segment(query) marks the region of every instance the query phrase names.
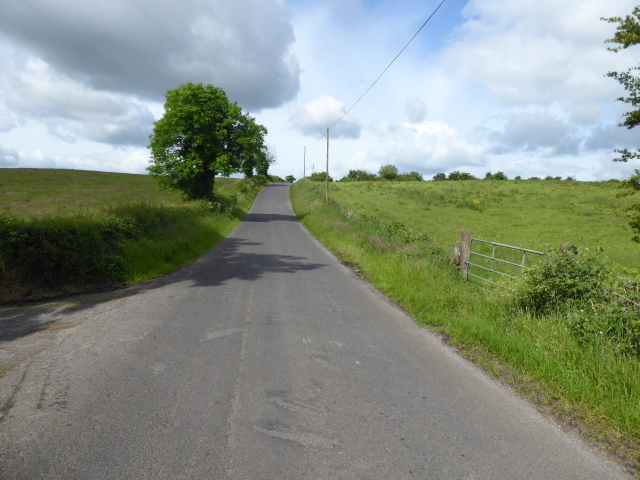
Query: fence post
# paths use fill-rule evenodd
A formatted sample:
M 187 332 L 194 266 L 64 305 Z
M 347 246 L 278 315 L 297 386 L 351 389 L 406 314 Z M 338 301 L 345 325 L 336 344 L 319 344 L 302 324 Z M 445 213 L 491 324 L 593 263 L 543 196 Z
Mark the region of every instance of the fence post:
M 468 264 L 470 256 L 470 250 L 471 236 L 469 230 L 464 229 L 460 231 L 459 251 L 460 253 L 459 257 L 459 261 L 460 271 L 463 278 L 467 281 L 468 268 Z

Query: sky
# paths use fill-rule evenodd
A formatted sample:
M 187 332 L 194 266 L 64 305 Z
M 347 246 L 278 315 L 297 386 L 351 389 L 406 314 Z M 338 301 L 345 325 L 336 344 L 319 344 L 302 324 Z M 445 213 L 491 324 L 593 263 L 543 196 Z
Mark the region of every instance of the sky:
M 144 174 L 151 159 L 147 148 L 154 121 L 162 117 L 165 92 L 187 82 L 216 85 L 269 131 L 265 141 L 275 160 L 269 173 L 297 178 L 326 169 L 329 126 L 329 174 L 337 180 L 356 168 L 376 173 L 382 165 L 393 164 L 402 172 L 418 171 L 427 181 L 436 174 L 462 170 L 483 178 L 487 172 L 504 172 L 509 178 L 558 176 L 590 181 L 628 178 L 640 164 L 613 162 L 615 148 L 640 148 L 638 132 L 617 126 L 628 106 L 616 100 L 625 90 L 605 73 L 640 65 L 640 46 L 613 53 L 603 41 L 613 36 L 616 27 L 600 18 L 630 14 L 637 0 L 446 0 L 433 15 L 441 0 L 125 0 L 1 0 L 0 13 L 0 167 L 80 169 Z M 432 13 L 433 17 L 407 46 Z

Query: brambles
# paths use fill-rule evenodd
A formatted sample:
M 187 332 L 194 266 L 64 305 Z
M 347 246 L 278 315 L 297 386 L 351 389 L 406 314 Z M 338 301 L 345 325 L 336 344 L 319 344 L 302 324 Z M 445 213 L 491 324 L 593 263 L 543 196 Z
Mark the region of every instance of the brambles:
M 513 297 L 516 306 L 534 315 L 548 315 L 553 314 L 565 319 L 574 334 L 580 337 L 582 341 L 597 342 L 604 340 L 624 352 L 640 354 L 640 282 L 636 279 L 627 278 L 619 275 L 609 267 L 594 257 L 578 253 L 577 248 L 573 246 L 564 252 L 552 252 L 537 266 L 528 270 L 520 281 L 516 281 Z

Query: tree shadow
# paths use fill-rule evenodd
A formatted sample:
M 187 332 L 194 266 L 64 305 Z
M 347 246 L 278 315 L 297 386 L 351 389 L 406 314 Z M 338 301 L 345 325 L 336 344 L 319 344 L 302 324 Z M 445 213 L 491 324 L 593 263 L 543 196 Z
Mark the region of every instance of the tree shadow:
M 305 261 L 305 257 L 252 252 L 261 243 L 239 238 L 231 238 L 227 237 L 214 248 L 194 262 L 173 272 L 154 279 L 124 288 L 87 294 L 75 295 L 55 300 L 45 301 L 22 306 L 0 307 L 0 343 L 14 340 L 64 321 L 65 316 L 88 309 L 111 300 L 129 297 L 145 291 L 157 289 L 171 284 L 183 282 L 190 283 L 192 287 L 218 286 L 234 279 L 251 281 L 270 274 L 287 274 L 318 269 L 329 265 Z M 267 217 L 297 221 L 296 216 L 282 215 L 265 215 L 255 214 L 256 221 L 271 221 Z
M 248 213 L 243 219 L 243 221 L 250 222 L 260 222 L 283 221 L 288 221 L 297 222 L 298 218 L 294 215 L 272 214 L 262 214 Z
M 206 254 L 192 264 L 176 272 L 176 277 L 181 277 L 181 281 L 190 280 L 194 282 L 194 286 L 219 286 L 232 279 L 252 281 L 270 274 L 293 273 L 313 270 L 328 266 L 324 264 L 309 262 L 303 257 L 288 255 L 251 252 L 252 247 L 260 246 L 260 243 L 240 238 L 227 238 L 221 242 L 210 252 Z M 174 275 L 170 273 L 167 277 Z

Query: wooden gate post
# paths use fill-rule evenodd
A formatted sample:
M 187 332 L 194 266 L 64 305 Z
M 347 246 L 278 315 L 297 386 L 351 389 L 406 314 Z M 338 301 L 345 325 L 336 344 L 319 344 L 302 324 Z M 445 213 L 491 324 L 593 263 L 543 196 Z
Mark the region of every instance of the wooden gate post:
M 460 271 L 463 278 L 467 281 L 468 271 L 468 264 L 470 256 L 470 252 L 471 236 L 469 230 L 464 229 L 460 231 L 459 252 L 459 261 Z

